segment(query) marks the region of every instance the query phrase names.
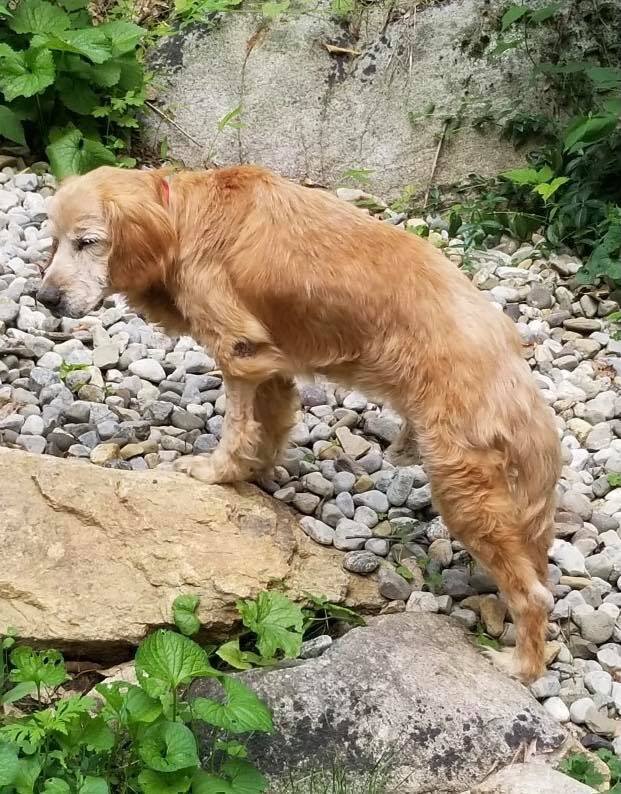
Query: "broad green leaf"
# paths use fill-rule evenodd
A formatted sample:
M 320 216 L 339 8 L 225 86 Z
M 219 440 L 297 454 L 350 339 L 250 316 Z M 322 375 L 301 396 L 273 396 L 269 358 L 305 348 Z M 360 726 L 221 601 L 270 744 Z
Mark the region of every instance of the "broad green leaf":
M 62 75 L 56 82 L 56 85 L 61 101 L 67 108 L 80 115 L 90 115 L 95 107 L 99 104 L 99 97 L 86 82 L 82 80 Z
M 14 703 L 36 691 L 36 683 L 33 681 L 27 681 L 16 685 L 0 697 L 0 703 L 7 704 Z
M 196 740 L 191 730 L 186 726 L 177 722 L 166 721 L 155 724 L 146 729 L 138 747 L 138 753 L 144 764 L 155 771 L 162 772 L 173 772 L 198 766 L 199 762 Z
M 226 662 L 232 667 L 236 669 L 243 670 L 251 669 L 253 666 L 252 656 L 256 658 L 255 664 L 259 663 L 261 659 L 259 655 L 241 651 L 239 644 L 239 638 L 228 642 L 219 647 L 216 653 L 222 660 Z
M 531 21 L 537 24 L 539 24 L 555 16 L 558 11 L 562 9 L 563 5 L 559 1 L 531 12 L 530 17 Z
M 245 600 L 237 603 L 237 608 L 240 613 L 244 625 L 257 635 L 257 647 L 262 656 L 271 658 L 275 656 L 278 650 L 282 650 L 285 656 L 291 658 L 296 658 L 299 653 L 302 641 L 303 613 L 299 606 L 290 601 L 287 597 L 279 593 L 271 591 L 261 593 L 256 600 Z
M 541 226 L 541 219 L 522 213 L 515 213 L 510 220 L 510 230 L 519 240 L 523 241 L 528 240 L 533 233 Z
M 115 735 L 101 716 L 94 717 L 87 715 L 81 726 L 80 744 L 85 745 L 89 750 L 102 751 L 107 751 L 113 749 L 115 742 Z
M 14 111 L 5 106 L 0 105 L 0 136 L 25 146 L 26 142 L 24 135 L 23 126 L 21 121 Z
M 502 31 L 507 30 L 512 25 L 526 15 L 530 10 L 529 6 L 519 5 L 511 5 L 503 15 L 501 22 L 501 27 Z
M 112 60 L 99 64 L 89 64 L 85 62 L 80 58 L 72 57 L 68 64 L 68 70 L 82 79 L 95 86 L 108 88 L 114 86 L 119 82 L 121 75 L 121 66 L 116 60 Z
M 547 74 L 562 75 L 575 74 L 580 73 L 585 71 L 585 63 L 582 61 L 569 61 L 560 65 L 551 63 L 541 63 L 534 67 L 535 71 Z
M 557 177 L 551 181 L 553 182 L 536 185 L 532 190 L 542 196 L 545 202 L 564 184 L 569 181 L 569 177 Z
M 247 747 L 243 744 L 237 741 L 232 740 L 228 741 L 221 740 L 217 740 L 215 744 L 215 748 L 224 752 L 230 757 L 241 758 L 247 757 L 248 753 Z
M 99 27 L 93 27 L 79 30 L 67 30 L 50 34 L 42 34 L 33 38 L 31 46 L 42 47 L 52 50 L 82 55 L 94 63 L 99 64 L 106 62 L 113 56 L 109 40 Z
M 119 90 L 124 91 L 138 91 L 143 87 L 145 78 L 144 68 L 141 62 L 137 59 L 127 55 L 126 57 L 117 59 L 115 62 L 119 64 L 121 70 L 121 74 L 118 83 Z
M 264 732 L 270 732 L 273 727 L 271 714 L 267 706 L 259 699 L 255 693 L 239 680 L 228 676 L 218 678 L 224 689 L 225 695 L 223 702 L 219 702 L 208 698 L 196 698 L 192 703 L 192 710 L 195 717 L 213 726 L 235 734 L 257 731 Z
M 0 2 L 0 17 L 2 17 L 9 18 L 13 16 L 12 12 L 8 9 L 6 3 Z
M 599 277 L 604 276 L 613 281 L 621 281 L 621 221 L 616 221 L 611 224 L 603 238 L 593 251 L 590 257 L 577 274 L 578 280 L 583 283 L 590 283 Z
M 115 165 L 115 155 L 100 143 L 86 138 L 78 129 L 66 128 L 46 149 L 46 153 L 53 171 L 58 179 L 62 179 L 70 175 L 83 174 L 101 165 Z
M 55 81 L 55 68 L 52 53 L 47 49 L 31 49 L 15 53 L 11 56 L 3 57 L 0 73 L 0 88 L 4 94 L 6 101 L 11 101 L 18 97 L 30 97 L 43 91 Z
M 267 790 L 267 782 L 263 775 L 251 764 L 241 759 L 228 759 L 222 766 L 221 775 L 210 774 L 201 770 L 196 773 L 192 782 L 192 794 L 261 794 Z
M 105 35 L 110 45 L 113 56 L 120 56 L 134 51 L 144 36 L 146 32 L 143 28 L 133 23 L 120 20 L 115 20 L 99 25 L 97 29 Z
M 14 669 L 10 672 L 10 680 L 14 682 L 31 682 L 51 688 L 57 687 L 68 679 L 63 657 L 58 651 L 49 650 L 37 651 L 25 646 L 21 646 L 14 649 L 11 654 L 10 659 Z
M 107 707 L 117 715 L 122 716 L 124 710 L 126 697 L 129 689 L 134 685 L 121 681 L 116 681 L 112 682 L 103 682 L 95 686 L 95 691 L 101 695 L 105 701 Z
M 17 7 L 12 18 L 8 24 L 14 32 L 22 34 L 53 34 L 66 30 L 70 25 L 70 18 L 60 7 L 44 0 L 21 0 Z
M 205 772 L 201 769 L 194 777 L 192 781 L 192 794 L 233 794 L 230 781 L 215 774 Z
M 192 776 L 186 772 L 166 773 L 159 772 L 149 769 L 143 769 L 138 776 L 138 783 L 143 794 L 183 794 L 188 791 L 192 782 Z
M 536 185 L 545 180 L 541 180 L 539 173 L 535 168 L 524 168 L 520 169 L 514 169 L 500 173 L 502 177 L 518 185 Z
M 210 665 L 206 652 L 197 644 L 188 638 L 172 631 L 160 630 L 148 636 L 139 648 L 136 657 L 136 672 L 140 684 L 149 695 L 156 696 L 168 690 L 173 690 L 197 677 L 215 675 L 216 671 Z
M 60 6 L 62 6 L 67 12 L 72 12 L 87 8 L 89 4 L 89 0 L 58 0 Z
M 196 615 L 200 600 L 198 596 L 188 595 L 180 595 L 173 601 L 173 618 L 176 626 L 183 635 L 190 636 L 197 633 L 200 628 L 200 622 Z
M 152 698 L 143 690 L 139 687 L 135 686 L 131 686 L 125 697 L 125 707 L 130 723 L 151 723 L 161 715 L 162 711 L 162 706 L 159 700 Z
M 224 762 L 222 770 L 225 775 L 230 781 L 234 794 L 262 794 L 267 788 L 267 782 L 265 778 L 253 765 L 246 761 L 238 759 L 231 759 Z
M 70 794 L 71 790 L 67 782 L 59 778 L 52 777 L 54 778 L 49 778 L 44 781 L 43 790 L 43 794 Z
M 617 97 L 608 97 L 602 104 L 602 110 L 607 114 L 614 114 L 621 117 L 621 98 Z
M 515 39 L 511 40 L 500 40 L 494 48 L 494 49 L 490 51 L 490 56 L 494 57 L 503 54 L 503 53 L 517 48 L 522 43 L 522 39 Z
M 96 686 L 96 690 L 106 701 L 108 713 L 111 712 L 120 719 L 123 724 L 151 723 L 162 714 L 162 705 L 160 701 L 151 697 L 142 689 L 135 685 L 120 681 L 109 683 L 102 683 Z
M 34 788 L 41 771 L 42 767 L 41 761 L 38 755 L 26 757 L 20 757 L 18 770 L 13 782 L 13 786 L 17 794 L 33 794 Z
M 621 86 L 621 69 L 610 67 L 593 66 L 585 69 L 586 74 L 597 86 L 599 90 L 605 91 L 614 89 Z
M 616 127 L 618 120 L 616 114 L 604 114 L 588 117 L 582 117 L 578 119 L 566 130 L 564 138 L 564 145 L 565 151 L 571 150 L 579 147 L 584 144 L 589 144 L 600 140 L 610 134 Z
M 3 42 L 0 42 L 0 59 L 9 58 L 13 57 L 18 53 L 14 50 L 7 44 Z
M 7 744 L 0 744 L 0 788 L 5 787 L 10 787 L 15 780 L 18 772 L 19 764 L 17 751 L 11 746 Z
M 105 778 L 93 776 L 86 776 L 82 784 L 78 790 L 78 794 L 109 794 L 109 785 Z

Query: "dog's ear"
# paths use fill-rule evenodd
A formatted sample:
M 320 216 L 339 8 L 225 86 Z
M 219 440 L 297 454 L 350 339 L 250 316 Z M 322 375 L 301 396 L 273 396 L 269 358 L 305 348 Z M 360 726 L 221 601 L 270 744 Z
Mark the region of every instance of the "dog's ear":
M 143 292 L 158 286 L 165 282 L 175 258 L 176 238 L 171 218 L 164 202 L 161 176 L 145 172 L 135 184 L 135 190 L 115 191 L 103 199 L 105 221 L 110 239 L 109 270 L 110 285 L 113 290 L 121 292 Z

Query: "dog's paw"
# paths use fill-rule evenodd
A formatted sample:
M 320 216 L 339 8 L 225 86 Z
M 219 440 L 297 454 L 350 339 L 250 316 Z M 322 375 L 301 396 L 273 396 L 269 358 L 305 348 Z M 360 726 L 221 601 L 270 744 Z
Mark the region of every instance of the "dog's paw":
M 174 470 L 184 473 L 200 481 L 210 484 L 215 484 L 218 480 L 213 464 L 209 459 L 190 456 L 185 456 L 174 462 Z
M 511 678 L 520 680 L 519 665 L 514 648 L 505 648 L 501 651 L 486 647 L 480 649 L 483 654 L 497 670 Z

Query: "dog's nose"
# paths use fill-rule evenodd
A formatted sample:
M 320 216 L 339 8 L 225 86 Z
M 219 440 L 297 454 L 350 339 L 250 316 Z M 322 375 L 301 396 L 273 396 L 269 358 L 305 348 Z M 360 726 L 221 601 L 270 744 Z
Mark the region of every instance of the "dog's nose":
M 61 298 L 61 293 L 59 289 L 53 286 L 46 286 L 38 290 L 36 299 L 45 306 L 51 309 L 56 307 L 59 305 Z

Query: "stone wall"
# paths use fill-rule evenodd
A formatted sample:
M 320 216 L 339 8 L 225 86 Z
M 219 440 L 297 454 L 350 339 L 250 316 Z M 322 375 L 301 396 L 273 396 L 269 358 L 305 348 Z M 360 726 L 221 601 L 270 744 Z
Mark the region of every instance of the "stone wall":
M 447 117 L 456 118 L 458 130 L 444 142 L 434 178 L 437 183 L 452 183 L 473 172 L 490 175 L 521 161 L 524 156 L 499 139 L 497 128 L 486 134 L 474 130 L 471 120 L 480 115 L 488 101 L 498 110 L 510 104 L 521 109 L 537 101 L 524 56 L 508 54 L 498 61 L 488 56 L 497 38 L 498 21 L 507 4 L 499 0 L 452 0 L 442 3 L 420 3 L 410 0 L 369 5 L 356 25 L 331 18 L 326 0 L 320 0 L 314 11 L 269 22 L 244 12 L 222 15 L 209 26 L 193 27 L 163 41 L 153 58 L 160 92 L 157 102 L 199 143 L 194 143 L 158 115 L 148 115 L 148 134 L 151 141 L 168 139 L 170 153 L 193 167 L 212 159 L 221 164 L 256 162 L 275 168 L 287 176 L 333 186 L 344 183 L 343 174 L 349 169 L 370 169 L 370 188 L 386 196 L 398 195 L 406 185 L 423 192 L 429 184 L 438 141 Z M 241 104 L 241 129 L 229 127 L 217 133 L 218 120 Z M 336 46 L 352 53 L 329 50 Z

